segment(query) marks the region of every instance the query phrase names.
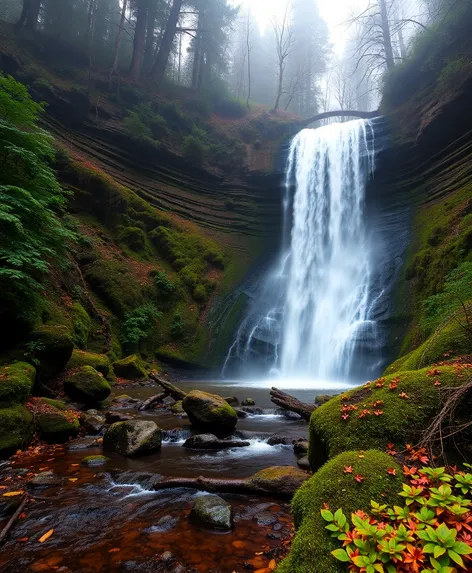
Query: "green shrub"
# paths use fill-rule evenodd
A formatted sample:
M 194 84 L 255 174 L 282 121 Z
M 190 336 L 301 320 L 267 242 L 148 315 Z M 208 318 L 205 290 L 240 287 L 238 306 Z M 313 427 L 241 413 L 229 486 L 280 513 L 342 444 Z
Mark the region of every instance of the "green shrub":
M 173 319 L 170 329 L 170 333 L 172 338 L 176 340 L 182 339 L 185 333 L 185 324 L 180 313 L 176 312 Z
M 149 303 L 145 303 L 131 312 L 126 313 L 123 321 L 121 325 L 120 340 L 125 345 L 129 345 L 133 347 L 138 347 L 141 341 L 145 340 L 148 336 L 150 331 L 156 323 L 157 319 L 162 318 L 162 313 L 157 310 L 155 306 Z
M 144 123 L 140 116 L 135 112 L 129 112 L 128 116 L 122 121 L 122 126 L 125 132 L 126 132 L 134 138 L 141 141 L 152 141 L 152 132 L 150 127 Z
M 215 113 L 223 117 L 231 118 L 235 118 L 235 119 L 243 117 L 248 114 L 248 109 L 244 102 L 240 100 L 235 99 L 231 98 L 226 98 L 220 100 L 215 103 L 214 108 Z
M 197 164 L 201 164 L 203 162 L 205 155 L 207 149 L 205 144 L 201 140 L 191 135 L 184 137 L 183 146 L 183 151 L 186 158 L 193 162 Z
M 195 287 L 193 294 L 193 298 L 198 302 L 203 302 L 207 300 L 208 296 L 207 290 L 203 284 L 200 284 Z
M 176 288 L 172 281 L 168 277 L 166 273 L 161 271 L 153 271 L 152 273 L 154 284 L 158 293 L 162 298 L 167 299 L 171 297 L 176 291 Z
M 146 235 L 142 229 L 138 227 L 120 227 L 118 231 L 118 238 L 133 250 L 137 252 L 141 252 L 145 249 L 146 243 Z

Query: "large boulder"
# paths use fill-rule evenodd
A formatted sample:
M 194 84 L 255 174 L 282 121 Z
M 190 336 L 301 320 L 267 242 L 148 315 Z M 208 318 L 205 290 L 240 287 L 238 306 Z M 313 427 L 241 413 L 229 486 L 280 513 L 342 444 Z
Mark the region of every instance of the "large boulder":
M 77 436 L 79 429 L 79 420 L 70 412 L 64 411 L 49 407 L 49 411 L 45 412 L 41 412 L 35 415 L 35 420 L 36 428 L 41 438 L 50 443 L 63 443 L 72 438 Z
M 146 373 L 143 362 L 137 355 L 134 354 L 114 362 L 113 365 L 113 369 L 116 376 L 129 380 L 137 380 L 141 379 L 146 378 Z
M 105 416 L 100 414 L 97 410 L 89 410 L 83 414 L 81 422 L 83 427 L 87 434 L 95 435 L 99 434 L 103 430 L 105 426 L 106 420 Z
M 30 338 L 29 347 L 31 349 L 30 353 L 36 365 L 38 376 L 43 380 L 47 380 L 54 377 L 62 371 L 68 362 L 73 352 L 73 343 L 70 332 L 65 326 L 58 326 L 44 325 L 34 330 Z
M 23 448 L 31 441 L 33 434 L 33 416 L 24 406 L 18 405 L 13 407 L 5 409 L 0 409 L 0 459 L 5 459 L 19 449 Z
M 190 519 L 198 524 L 217 529 L 229 531 L 233 526 L 233 518 L 231 505 L 219 496 L 215 495 L 206 495 L 198 497 L 194 504 L 190 514 Z
M 19 404 L 24 404 L 31 393 L 33 388 L 36 372 L 34 367 L 27 363 L 23 362 L 17 362 L 0 367 L 0 408 L 7 408 Z
M 331 512 L 341 508 L 346 516 L 357 510 L 368 511 L 371 507 L 371 500 L 384 504 L 388 503 L 404 506 L 398 494 L 402 489 L 402 471 L 393 458 L 382 452 L 371 450 L 359 452 L 346 452 L 331 460 L 302 485 L 296 493 L 292 502 L 292 507 L 297 531 L 289 556 L 277 567 L 277 573 L 345 573 L 346 566 L 331 555 L 331 551 L 339 547 L 339 543 L 326 529 L 326 523 L 319 512 L 328 504 Z M 356 480 L 356 475 L 363 478 L 359 484 Z M 344 471 L 348 467 L 352 468 L 352 473 Z
M 111 394 L 111 387 L 104 377 L 91 366 L 83 366 L 68 376 L 64 382 L 64 390 L 72 400 L 85 404 L 96 404 L 106 399 Z
M 309 459 L 313 471 L 321 466 L 330 458 L 344 451 L 362 449 L 372 449 L 385 450 L 389 442 L 401 448 L 407 443 L 415 443 L 441 408 L 441 387 L 456 387 L 464 384 L 471 372 L 469 368 L 460 372 L 454 366 L 441 366 L 414 371 L 402 371 L 379 379 L 335 397 L 315 410 L 311 417 L 309 428 Z
M 66 367 L 68 369 L 76 369 L 85 366 L 91 366 L 106 378 L 109 376 L 111 369 L 111 364 L 107 355 L 101 354 L 97 354 L 80 350 L 74 350 L 70 359 Z
M 292 466 L 273 466 L 260 471 L 248 479 L 248 483 L 249 487 L 253 486 L 263 490 L 268 493 L 272 493 L 288 497 L 292 497 L 297 490 L 309 477 L 307 473 Z
M 153 421 L 139 420 L 129 420 L 129 421 L 113 423 L 105 432 L 103 444 L 105 450 L 111 452 L 117 453 L 124 456 L 133 456 L 149 454 L 161 449 L 162 433 L 159 427 Z
M 236 411 L 220 396 L 196 390 L 194 390 L 185 396 L 182 402 L 182 407 L 188 415 L 191 423 L 199 427 L 224 431 L 233 429 L 237 423 L 238 417 Z

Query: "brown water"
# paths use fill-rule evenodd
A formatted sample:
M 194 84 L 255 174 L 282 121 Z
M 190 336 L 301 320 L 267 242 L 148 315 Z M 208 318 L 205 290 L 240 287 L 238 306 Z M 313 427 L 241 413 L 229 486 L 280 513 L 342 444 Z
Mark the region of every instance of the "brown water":
M 148 419 L 154 419 L 162 429 L 178 429 L 167 436 L 160 452 L 150 456 L 133 459 L 112 455 L 105 466 L 90 469 L 80 464 L 84 456 L 102 453 L 101 447 L 71 452 L 66 447 L 21 459 L 12 467 L 23 467 L 35 472 L 51 470 L 64 477 L 63 485 L 38 492 L 41 500 L 30 502 L 25 510 L 26 517 L 17 521 L 0 553 L 0 572 L 7 573 L 58 571 L 62 573 L 111 572 L 161 572 L 240 573 L 266 568 L 282 549 L 292 530 L 292 520 L 288 505 L 269 497 L 223 495 L 232 505 L 235 521 L 234 531 L 225 535 L 196 527 L 187 516 L 196 497 L 205 494 L 188 489 L 153 492 L 146 485 L 157 476 L 198 476 L 245 477 L 271 465 L 297 465 L 292 446 L 268 446 L 262 433 L 280 432 L 293 437 L 307 436 L 307 424 L 299 420 L 289 420 L 268 410 L 262 415 L 239 420 L 237 430 L 256 432 L 251 438 L 249 447 L 217 452 L 198 452 L 183 448 L 182 443 L 191 430 L 187 420 L 177 418 L 162 410 L 143 412 L 125 408 L 121 410 Z M 132 386 L 118 389 L 114 392 L 142 399 L 157 393 L 157 387 Z M 220 394 L 235 395 L 241 399 L 250 395 L 263 407 L 271 408 L 267 392 L 250 391 L 225 393 L 219 388 Z M 177 558 L 171 565 L 163 565 L 158 558 L 168 550 Z M 42 544 L 37 540 L 50 529 L 54 529 L 53 535 Z M 217 390 L 206 383 L 205 390 Z M 177 563 L 182 564 L 183 569 L 175 569 Z

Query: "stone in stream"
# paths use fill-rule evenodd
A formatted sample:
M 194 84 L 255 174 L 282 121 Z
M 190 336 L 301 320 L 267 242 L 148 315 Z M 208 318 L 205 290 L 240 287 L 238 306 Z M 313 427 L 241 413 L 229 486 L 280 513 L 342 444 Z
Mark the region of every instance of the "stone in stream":
M 190 519 L 199 524 L 222 530 L 231 530 L 233 526 L 233 518 L 231 505 L 219 496 L 215 495 L 206 495 L 198 497 L 194 504 L 190 514 Z
M 248 485 L 257 487 L 268 493 L 274 493 L 290 497 L 294 495 L 296 491 L 310 476 L 305 472 L 292 466 L 273 466 L 260 471 L 248 479 Z
M 239 406 L 239 401 L 237 397 L 233 396 L 229 397 L 225 397 L 224 400 L 229 404 L 232 406 Z
M 82 425 L 85 430 L 88 434 L 95 435 L 100 433 L 104 429 L 106 418 L 100 414 L 95 410 L 90 410 L 85 413 L 82 418 Z
M 236 409 L 237 417 L 243 419 L 248 418 L 248 413 L 240 409 Z
M 240 409 L 248 414 L 257 415 L 264 415 L 264 411 L 263 408 L 258 407 L 254 406 L 244 406 L 242 407 L 244 408 Z
M 182 400 L 174 402 L 171 406 L 171 411 L 173 414 L 181 416 L 186 414 L 182 406 Z
M 112 424 L 118 422 L 122 422 L 130 420 L 132 420 L 132 416 L 122 414 L 118 412 L 114 412 L 108 411 L 106 412 L 105 413 L 105 420 L 107 424 Z
M 293 441 L 293 438 L 286 436 L 278 434 L 274 434 L 268 439 L 267 443 L 272 446 L 279 445 L 292 445 Z
M 139 420 L 130 420 L 128 421 L 115 423 L 110 426 L 105 433 L 103 443 L 104 449 L 125 456 L 132 456 L 148 454 L 157 451 L 161 448 L 162 434 L 161 430 L 153 421 Z
M 187 413 L 192 424 L 200 427 L 222 431 L 232 430 L 236 425 L 238 418 L 236 411 L 220 396 L 196 390 L 194 390 L 185 396 L 182 403 L 183 408 Z
M 187 439 L 183 445 L 183 447 L 194 449 L 206 449 L 217 450 L 240 447 L 246 447 L 251 445 L 248 441 L 232 440 L 222 440 L 211 434 L 198 434 Z
M 100 445 L 96 438 L 80 438 L 70 442 L 67 447 L 67 451 L 71 452 L 86 449 L 98 447 Z
M 90 456 L 86 456 L 86 457 L 82 459 L 81 463 L 86 466 L 90 467 L 94 467 L 101 466 L 107 464 L 105 463 L 111 459 L 107 457 L 102 455 L 92 455 Z
M 297 463 L 300 468 L 307 471 L 311 471 L 311 469 L 308 457 L 309 456 L 305 455 L 297 460 Z
M 306 456 L 308 452 L 308 446 L 309 448 L 308 440 L 299 440 L 294 443 L 294 453 L 298 456 Z
M 31 479 L 28 483 L 28 487 L 33 488 L 44 488 L 57 486 L 62 484 L 63 481 L 61 477 L 51 471 L 46 471 L 38 474 Z
M 252 398 L 248 398 L 244 400 L 241 403 L 242 406 L 255 406 L 255 402 Z

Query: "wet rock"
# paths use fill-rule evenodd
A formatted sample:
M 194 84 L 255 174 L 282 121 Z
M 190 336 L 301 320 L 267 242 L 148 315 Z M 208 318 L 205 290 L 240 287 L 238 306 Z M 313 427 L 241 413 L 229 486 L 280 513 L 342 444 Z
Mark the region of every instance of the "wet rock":
M 174 528 L 178 521 L 177 518 L 170 515 L 165 515 L 159 519 L 155 526 L 151 527 L 152 532 L 166 532 Z
M 297 460 L 297 463 L 300 468 L 307 471 L 310 471 L 311 469 L 309 461 L 308 456 L 303 456 Z
M 255 439 L 268 441 L 274 434 L 270 432 L 263 432 L 244 430 L 238 430 L 234 432 L 233 436 L 243 440 L 248 440 Z
M 82 438 L 71 441 L 68 445 L 67 448 L 68 452 L 81 450 L 98 447 L 100 445 L 95 438 Z
M 160 560 L 163 563 L 170 563 L 175 560 L 175 557 L 172 552 L 168 551 L 166 551 L 161 555 Z
M 269 512 L 263 512 L 256 516 L 257 525 L 266 526 L 275 524 L 278 520 L 277 516 L 273 513 Z
M 283 416 L 287 419 L 293 421 L 298 421 L 303 419 L 300 415 L 294 412 L 281 408 L 280 408 L 276 410 L 276 414 Z
M 71 399 L 83 404 L 96 404 L 106 399 L 111 394 L 111 387 L 102 374 L 90 366 L 83 366 L 65 379 L 64 384 L 64 390 Z
M 171 410 L 173 414 L 181 416 L 186 414 L 182 406 L 182 401 L 180 400 L 181 401 L 177 401 L 171 406 Z
M 36 366 L 37 373 L 42 380 L 48 380 L 61 372 L 68 362 L 72 354 L 74 345 L 69 330 L 64 326 L 59 326 L 43 325 L 35 330 L 30 337 L 30 346 L 34 348 L 29 359 L 33 359 Z
M 262 408 L 254 406 L 244 406 L 241 410 L 249 414 L 256 415 L 262 415 L 264 414 L 264 410 Z
M 293 441 L 293 438 L 286 436 L 278 434 L 274 434 L 268 439 L 267 443 L 272 446 L 279 445 L 292 445 Z
M 0 519 L 8 517 L 14 513 L 17 509 L 21 503 L 21 499 L 11 498 L 0 498 Z
M 182 403 L 183 408 L 187 413 L 191 423 L 197 426 L 223 431 L 230 430 L 234 428 L 238 420 L 237 413 L 224 399 L 219 396 L 196 390 L 195 390 L 186 395 Z
M 82 424 L 87 434 L 96 435 L 101 433 L 105 426 L 105 417 L 101 415 L 97 414 L 90 414 L 86 413 L 82 419 Z
M 132 456 L 148 454 L 157 451 L 161 448 L 162 434 L 160 429 L 153 421 L 139 420 L 131 420 L 124 422 L 118 422 L 111 425 L 107 430 L 104 436 L 103 446 L 105 450 L 117 453 L 124 456 Z
M 248 418 L 248 413 L 240 409 L 236 409 L 236 411 L 238 418 L 243 419 Z
M 184 448 L 199 449 L 217 450 L 240 447 L 246 447 L 250 445 L 250 443 L 246 441 L 234 440 L 222 440 L 211 434 L 198 434 L 187 439 L 183 445 Z
M 241 403 L 242 406 L 255 406 L 255 402 L 252 398 L 248 398 L 244 400 Z
M 309 478 L 308 474 L 292 466 L 273 466 L 265 469 L 252 476 L 248 481 L 249 486 L 253 485 L 263 490 L 268 493 L 275 493 L 289 497 L 293 496 L 297 489 Z
M 90 456 L 86 456 L 86 457 L 82 459 L 81 463 L 86 466 L 91 467 L 95 467 L 104 465 L 111 459 L 107 457 L 102 455 L 92 455 Z
M 314 401 L 317 406 L 320 406 L 326 403 L 334 397 L 335 396 L 329 395 L 319 395 L 315 397 Z
M 234 406 L 239 406 L 239 401 L 237 397 L 233 396 L 231 397 L 225 397 L 224 399 L 229 405 Z
M 182 564 L 179 563 L 174 566 L 174 567 L 171 571 L 171 573 L 189 573 L 189 569 L 188 571 Z
M 231 505 L 219 496 L 215 495 L 204 495 L 196 499 L 190 514 L 190 518 L 199 524 L 222 530 L 231 530 L 233 526 L 233 518 Z
M 36 428 L 41 438 L 50 443 L 64 443 L 70 438 L 77 436 L 79 429 L 79 423 L 78 419 L 62 411 L 57 410 L 55 411 L 40 413 L 35 416 L 35 420 Z
M 28 474 L 29 472 L 30 471 L 26 468 L 17 468 L 19 469 L 15 469 L 11 472 L 16 476 L 20 476 L 22 477 Z
M 127 380 L 138 380 L 146 378 L 146 372 L 142 360 L 135 354 L 134 354 L 114 362 L 113 365 L 113 369 L 117 377 L 123 378 Z
M 28 483 L 28 487 L 33 488 L 44 488 L 58 486 L 62 484 L 63 479 L 52 471 L 45 471 L 34 476 Z
M 294 453 L 297 455 L 303 456 L 307 455 L 309 445 L 308 440 L 302 440 L 294 443 Z
M 114 412 L 109 411 L 105 412 L 105 420 L 107 424 L 113 424 L 117 422 L 123 422 L 127 421 L 132 420 L 132 417 L 128 415 L 122 414 L 118 412 Z

